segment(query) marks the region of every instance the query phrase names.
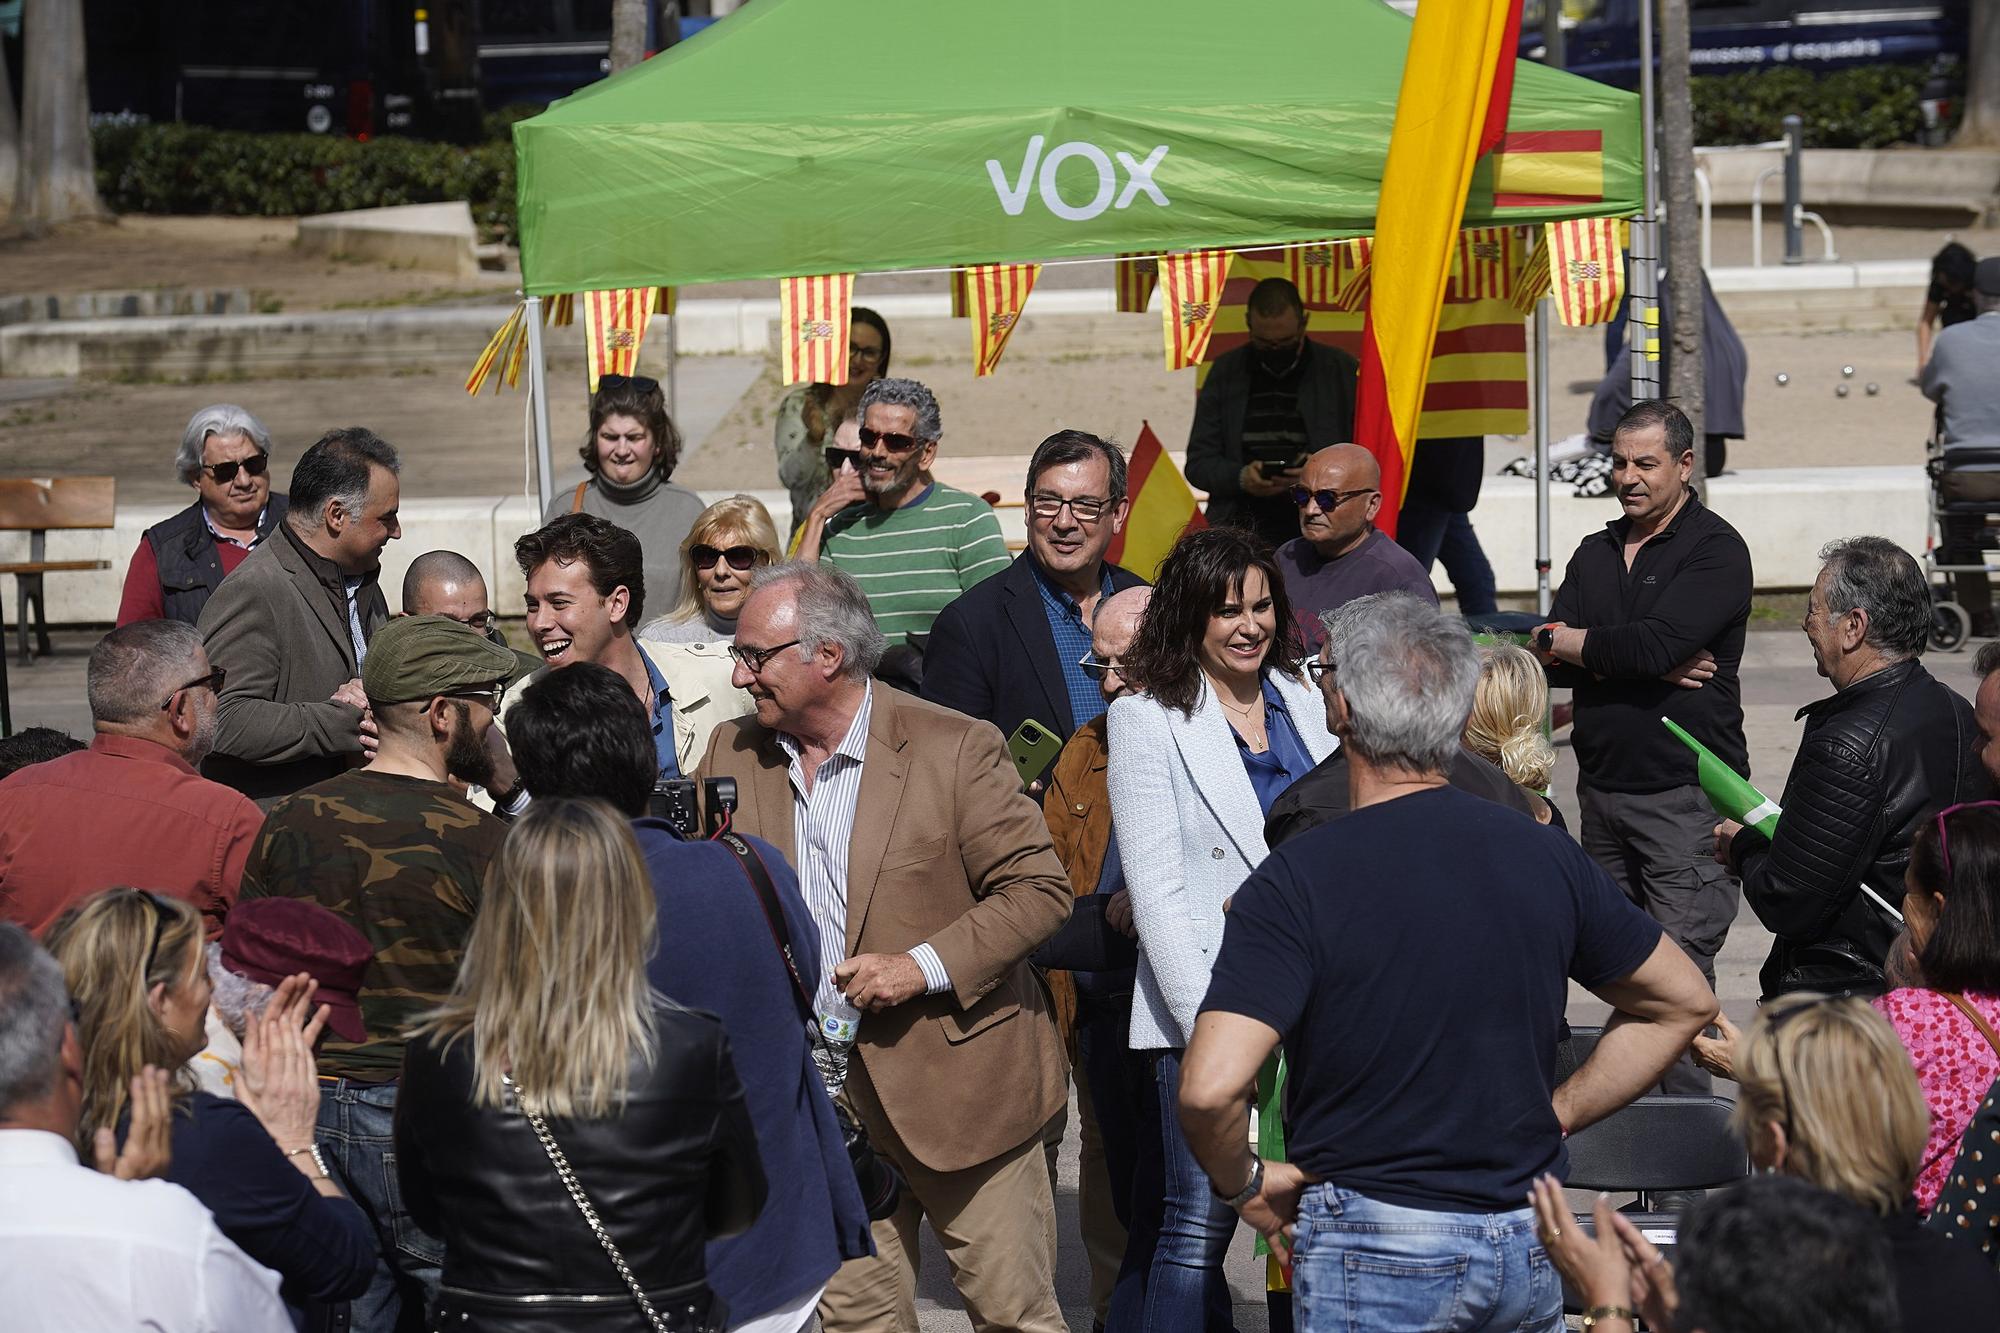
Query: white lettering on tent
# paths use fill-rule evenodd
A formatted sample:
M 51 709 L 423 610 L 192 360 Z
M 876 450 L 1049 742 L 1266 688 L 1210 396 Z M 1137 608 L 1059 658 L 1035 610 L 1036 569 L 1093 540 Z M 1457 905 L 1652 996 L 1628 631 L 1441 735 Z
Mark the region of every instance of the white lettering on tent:
M 1018 181 L 1010 187 L 1000 162 L 993 159 L 987 160 L 986 165 L 991 182 L 1007 215 L 1018 217 L 1023 211 L 1045 140 L 1041 135 L 1030 137 Z
M 1044 206 L 1059 219 L 1087 222 L 1113 206 L 1127 209 L 1141 193 L 1163 208 L 1171 203 L 1153 176 L 1169 149 L 1169 145 L 1157 145 L 1143 161 L 1135 161 L 1131 155 L 1120 150 L 1115 156 L 1128 177 L 1122 192 L 1117 190 L 1117 175 L 1110 157 L 1097 145 L 1084 141 L 1067 141 L 1043 156 L 1046 139 L 1038 134 L 1029 139 L 1018 176 L 1010 181 L 1001 162 L 992 158 L 985 162 L 989 177 L 1003 210 L 1009 217 L 1023 214 L 1031 189 L 1037 188 Z M 1061 196 L 1056 179 L 1060 165 L 1073 158 L 1081 158 L 1097 170 L 1097 189 L 1088 204 L 1072 205 Z

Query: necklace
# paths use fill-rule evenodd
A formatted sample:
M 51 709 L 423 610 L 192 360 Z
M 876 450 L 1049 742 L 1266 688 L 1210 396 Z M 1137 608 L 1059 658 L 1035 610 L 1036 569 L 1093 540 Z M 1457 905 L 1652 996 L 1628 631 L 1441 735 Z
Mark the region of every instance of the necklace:
M 1217 692 L 1217 700 L 1226 710 L 1236 713 L 1247 718 L 1263 701 L 1261 694 L 1249 704 L 1240 706 L 1234 704 Z

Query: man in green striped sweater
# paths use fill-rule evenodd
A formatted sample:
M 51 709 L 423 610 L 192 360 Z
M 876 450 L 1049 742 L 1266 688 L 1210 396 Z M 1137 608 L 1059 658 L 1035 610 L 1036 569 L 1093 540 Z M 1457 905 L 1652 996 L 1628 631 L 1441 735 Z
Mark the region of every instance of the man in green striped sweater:
M 937 400 L 923 384 L 907 379 L 879 379 L 870 384 L 860 399 L 861 441 L 857 470 L 844 466 L 807 516 L 797 557 L 836 565 L 853 576 L 867 595 L 879 626 L 894 644 L 928 632 L 939 611 L 965 591 L 1008 566 L 1010 560 L 995 513 L 983 499 L 930 479 L 942 430 Z

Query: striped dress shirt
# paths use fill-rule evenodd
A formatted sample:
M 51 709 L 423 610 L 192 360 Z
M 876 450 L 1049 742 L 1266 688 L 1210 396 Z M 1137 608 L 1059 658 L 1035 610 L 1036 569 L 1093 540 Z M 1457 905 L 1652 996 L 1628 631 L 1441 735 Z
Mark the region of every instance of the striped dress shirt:
M 800 890 L 819 932 L 821 975 L 816 979 L 815 1004 L 823 1006 L 829 992 L 834 968 L 847 957 L 847 870 L 872 709 L 871 682 L 848 729 L 833 753 L 820 764 L 807 790 L 802 749 L 791 735 L 778 731 L 777 740 L 789 758 L 789 777 L 794 799 L 794 837 Z M 930 943 L 922 943 L 910 951 L 925 978 L 928 994 L 950 989 L 950 979 Z

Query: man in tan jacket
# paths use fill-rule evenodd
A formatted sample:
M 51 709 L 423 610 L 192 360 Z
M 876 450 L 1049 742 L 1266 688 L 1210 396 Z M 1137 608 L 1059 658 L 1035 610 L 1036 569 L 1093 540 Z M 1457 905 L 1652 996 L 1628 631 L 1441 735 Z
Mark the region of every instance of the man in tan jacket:
M 1064 1059 L 1045 988 L 1024 960 L 1068 918 L 1071 891 L 1037 807 L 1024 794 L 993 726 L 870 683 L 885 643 L 858 584 L 838 568 L 793 562 L 758 571 L 738 622 L 735 683 L 755 699 L 756 716 L 727 722 L 715 732 L 699 774 L 736 779 L 736 829 L 767 839 L 793 859 L 820 938 L 822 1002 L 836 989 L 863 1013 L 843 1095 L 876 1146 L 908 1182 L 896 1215 L 873 1226 L 877 1256 L 847 1262 L 829 1285 L 819 1311 L 828 1333 L 915 1333 L 919 1219 L 927 1217 L 947 1252 L 975 1329 L 1060 1333 L 1066 1328 L 1053 1288 L 1056 1215 L 1039 1135 L 1066 1097 Z

